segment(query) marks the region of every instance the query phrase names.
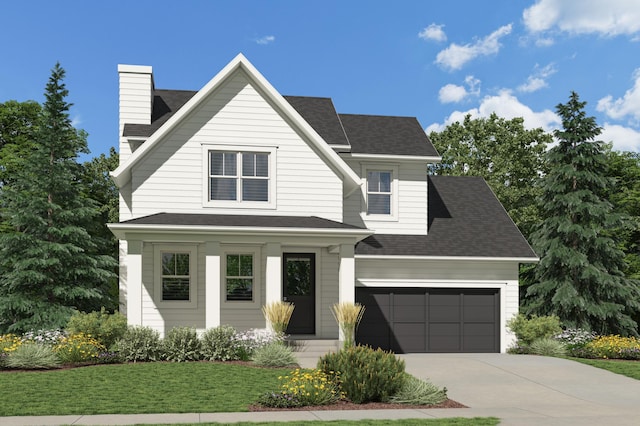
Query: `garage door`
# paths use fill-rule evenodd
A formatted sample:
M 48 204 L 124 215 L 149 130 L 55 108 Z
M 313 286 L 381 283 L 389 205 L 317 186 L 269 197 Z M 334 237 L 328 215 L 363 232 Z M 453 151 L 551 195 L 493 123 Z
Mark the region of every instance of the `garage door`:
M 356 288 L 356 301 L 365 306 L 365 313 L 357 331 L 356 339 L 358 343 L 378 347 L 398 353 L 429 352 L 499 352 L 499 289 L 439 289 L 417 288 Z

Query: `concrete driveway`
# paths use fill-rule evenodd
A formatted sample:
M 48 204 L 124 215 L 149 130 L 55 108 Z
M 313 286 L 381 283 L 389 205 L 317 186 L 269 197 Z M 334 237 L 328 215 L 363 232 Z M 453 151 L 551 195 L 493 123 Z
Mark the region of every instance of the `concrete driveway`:
M 449 397 L 471 408 L 466 414 L 465 409 L 433 410 L 432 414 L 442 417 L 450 417 L 454 414 L 462 416 L 493 416 L 501 418 L 504 425 L 640 425 L 640 381 L 572 361 L 562 359 L 525 355 L 489 354 L 408 354 L 400 356 L 405 360 L 407 372 L 447 388 Z

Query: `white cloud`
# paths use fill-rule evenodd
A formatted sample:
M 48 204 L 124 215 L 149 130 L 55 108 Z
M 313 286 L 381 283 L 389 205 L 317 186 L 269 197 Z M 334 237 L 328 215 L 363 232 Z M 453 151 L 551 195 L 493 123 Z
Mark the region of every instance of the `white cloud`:
M 640 152 L 640 131 L 631 128 L 613 124 L 605 123 L 602 133 L 598 137 L 598 139 L 607 142 L 613 142 L 613 146 L 614 150 Z
M 561 124 L 561 120 L 554 112 L 547 110 L 536 112 L 526 105 L 522 104 L 511 92 L 505 90 L 496 95 L 484 97 L 477 108 L 473 108 L 466 111 L 454 111 L 445 119 L 443 123 L 434 123 L 426 128 L 426 132 L 437 131 L 442 131 L 448 125 L 457 121 L 462 122 L 467 114 L 470 114 L 472 118 L 487 118 L 493 113 L 506 119 L 510 119 L 520 117 L 524 117 L 524 127 L 530 129 L 537 128 L 541 128 L 548 132 L 558 128 Z
M 615 119 L 622 119 L 628 116 L 633 120 L 640 121 L 640 67 L 634 71 L 633 77 L 635 81 L 633 87 L 625 92 L 624 96 L 615 100 L 614 101 L 611 95 L 605 97 L 599 100 L 597 106 L 597 110 L 604 113 L 609 117 Z
M 441 103 L 455 103 L 463 101 L 467 97 L 472 95 L 477 96 L 480 94 L 480 80 L 471 75 L 470 75 L 465 78 L 466 87 L 460 85 L 448 84 L 442 87 L 439 91 L 439 99 Z
M 632 35 L 640 31 L 640 8 L 635 0 L 538 0 L 534 5 L 524 10 L 523 15 L 524 23 L 528 30 L 534 33 L 539 33 L 555 29 L 572 34 L 583 34 L 594 33 L 605 36 L 614 36 L 623 34 Z
M 552 62 L 546 66 L 541 68 L 536 64 L 536 66 L 533 73 L 527 78 L 527 82 L 521 85 L 517 89 L 518 91 L 523 92 L 529 93 L 537 91 L 548 86 L 546 79 L 557 72 L 557 70 Z
M 75 115 L 75 116 L 71 118 L 71 124 L 74 128 L 78 128 L 82 123 L 82 119 L 81 119 L 80 115 Z
M 511 33 L 512 27 L 511 23 L 500 28 L 489 35 L 470 44 L 460 45 L 453 43 L 448 47 L 438 53 L 435 62 L 445 68 L 452 70 L 460 69 L 468 62 L 480 56 L 486 56 L 498 53 L 501 47 L 500 38 Z
M 262 37 L 255 40 L 256 43 L 261 45 L 265 45 L 271 43 L 275 41 L 275 36 L 271 35 L 267 35 L 267 36 Z
M 439 42 L 447 41 L 447 37 L 443 29 L 444 25 L 438 25 L 433 23 L 418 33 L 418 37 L 427 40 L 431 40 Z

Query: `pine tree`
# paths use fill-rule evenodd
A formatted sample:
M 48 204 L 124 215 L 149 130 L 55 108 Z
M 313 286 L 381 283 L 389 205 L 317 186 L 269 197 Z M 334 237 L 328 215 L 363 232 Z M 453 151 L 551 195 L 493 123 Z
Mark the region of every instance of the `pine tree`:
M 46 86 L 44 103 L 32 150 L 22 158 L 15 159 L 20 166 L 11 182 L 2 189 L 1 205 L 3 218 L 11 228 L 0 237 L 0 332 L 21 332 L 33 329 L 63 327 L 74 309 L 99 306 L 105 296 L 101 290 L 113 275 L 113 259 L 108 256 L 95 255 L 94 244 L 86 228 L 98 214 L 96 202 L 87 197 L 81 181 L 82 169 L 77 160 L 78 153 L 88 153 L 85 132 L 74 129 L 69 117 L 70 104 L 65 101 L 68 92 L 63 81 L 66 72 L 57 63 Z
M 606 157 L 602 142 L 594 140 L 601 132 L 594 117 L 587 117 L 584 108 L 587 102 L 580 102 L 578 95 L 573 91 L 568 102 L 557 106 L 557 111 L 562 120 L 563 129 L 553 132 L 559 144 L 548 151 L 549 172 L 543 179 L 540 203 L 542 223 L 531 239 L 541 259 L 535 271 L 536 281 L 528 288 L 524 308 L 526 313 L 542 315 L 558 315 L 565 326 L 585 328 L 601 333 L 637 334 L 637 325 L 632 317 L 640 308 L 640 291 L 638 282 L 624 277 L 624 254 L 618 247 L 616 236 L 609 232 L 621 225 L 622 216 L 614 213 L 612 206 L 605 197 L 612 180 L 608 178 Z

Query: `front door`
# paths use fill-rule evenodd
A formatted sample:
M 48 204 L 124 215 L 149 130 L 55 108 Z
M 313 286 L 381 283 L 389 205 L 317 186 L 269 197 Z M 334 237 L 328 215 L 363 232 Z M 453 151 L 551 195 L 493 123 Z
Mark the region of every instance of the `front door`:
M 315 334 L 315 253 L 283 253 L 283 299 L 293 304 L 294 308 L 286 333 L 291 334 Z

